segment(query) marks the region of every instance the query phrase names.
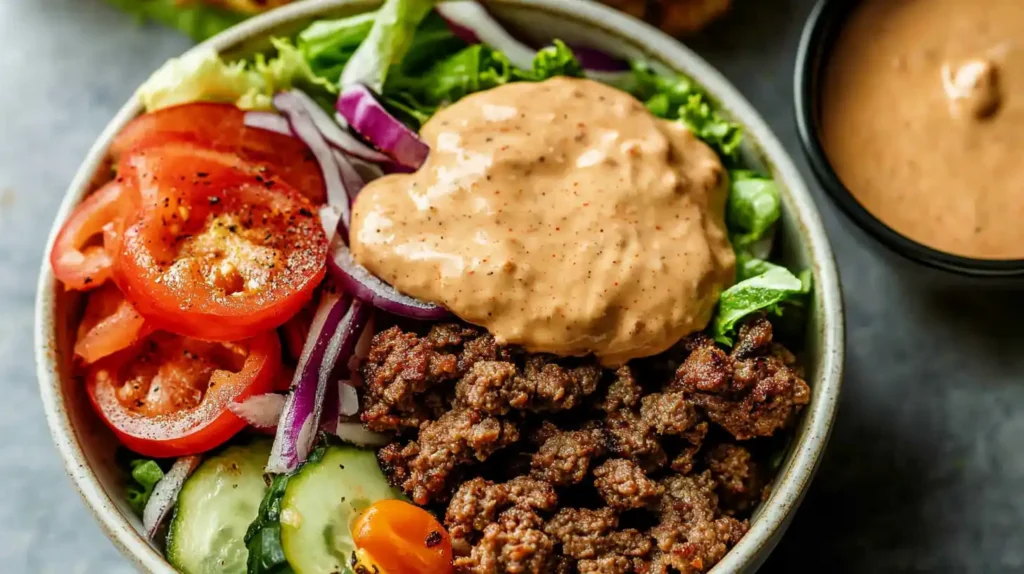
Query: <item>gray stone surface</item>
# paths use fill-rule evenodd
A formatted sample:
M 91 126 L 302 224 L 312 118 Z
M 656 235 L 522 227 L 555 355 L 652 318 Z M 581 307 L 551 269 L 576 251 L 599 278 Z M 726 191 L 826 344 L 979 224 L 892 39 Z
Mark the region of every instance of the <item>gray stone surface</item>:
M 769 571 L 861 572 L 1011 572 L 1024 570 L 1024 356 L 1018 323 L 1024 311 L 1015 291 L 953 285 L 884 255 L 840 217 L 821 193 L 817 194 L 842 270 L 848 312 L 849 362 L 839 420 L 827 458 L 791 530 L 765 569 Z M 45 236 L 62 193 L 81 157 L 113 113 L 152 69 L 187 46 L 187 41 L 167 31 L 139 27 L 96 0 L 0 0 L 0 318 L 0 366 L 5 374 L 0 409 L 0 572 L 125 574 L 132 570 L 103 536 L 67 480 L 49 438 L 36 390 L 31 345 L 33 290 Z M 762 112 L 806 172 L 792 120 L 791 76 L 797 37 L 812 0 L 738 0 L 735 13 L 690 44 L 721 68 Z

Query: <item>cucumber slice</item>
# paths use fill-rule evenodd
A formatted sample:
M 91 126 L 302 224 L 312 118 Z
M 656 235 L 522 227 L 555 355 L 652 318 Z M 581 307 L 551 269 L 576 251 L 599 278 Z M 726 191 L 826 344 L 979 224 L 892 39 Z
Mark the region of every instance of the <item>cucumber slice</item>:
M 351 572 L 350 561 L 355 548 L 350 529 L 363 510 L 378 500 L 401 497 L 391 487 L 379 467 L 373 452 L 349 446 L 329 446 L 319 462 L 307 462 L 288 482 L 281 504 L 281 545 L 288 562 L 296 574 L 319 574 Z
M 258 439 L 247 445 L 230 447 L 204 461 L 183 486 L 179 494 L 175 513 L 169 528 L 167 543 L 167 558 L 174 567 L 185 574 L 246 573 L 247 550 L 243 538 L 250 523 L 256 518 L 259 505 L 267 489 L 262 473 L 270 452 L 271 442 L 264 439 Z

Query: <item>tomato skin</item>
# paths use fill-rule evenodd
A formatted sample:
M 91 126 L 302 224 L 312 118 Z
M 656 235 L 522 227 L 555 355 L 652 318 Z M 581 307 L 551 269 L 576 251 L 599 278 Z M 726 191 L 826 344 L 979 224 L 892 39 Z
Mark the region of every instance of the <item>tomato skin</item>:
M 77 337 L 73 352 L 83 365 L 88 365 L 100 359 L 128 348 L 147 336 L 152 332 L 152 328 L 131 305 L 116 286 L 108 282 L 100 288 L 90 293 L 83 317 L 79 324 Z
M 246 427 L 246 423 L 227 409 L 228 403 L 271 391 L 280 368 L 280 346 L 276 333 L 268 332 L 239 343 L 247 349 L 243 364 L 238 372 L 222 369 L 210 369 L 208 381 L 193 379 L 185 381 L 198 387 L 207 386 L 200 402 L 193 406 L 176 410 L 168 409 L 158 414 L 140 412 L 127 406 L 120 396 L 136 381 L 150 386 L 145 396 L 147 400 L 158 391 L 153 387 L 181 382 L 197 371 L 189 368 L 204 358 L 187 350 L 197 343 L 172 334 L 157 333 L 142 344 L 141 349 L 132 349 L 96 362 L 86 377 L 87 392 L 94 409 L 115 434 L 124 446 L 141 455 L 158 458 L 175 457 L 204 452 L 218 446 Z M 129 378 L 136 370 L 145 373 L 148 367 L 150 375 L 155 368 L 158 374 L 147 379 Z M 163 388 L 165 394 L 174 391 Z
M 179 143 L 130 153 L 122 162 L 125 184 L 135 186 L 142 203 L 140 217 L 119 236 L 120 249 L 116 259 L 115 280 L 138 311 L 159 329 L 208 341 L 233 341 L 280 326 L 308 303 L 326 271 L 327 238 L 310 203 L 286 183 L 261 176 L 251 165 L 230 154 L 193 148 Z
M 104 232 L 104 227 L 125 217 L 132 212 L 136 202 L 130 196 L 130 190 L 117 181 L 111 181 L 90 195 L 74 209 L 56 236 L 50 255 L 50 262 L 54 275 L 68 290 L 89 290 L 103 285 L 112 275 L 113 259 L 104 245 L 89 245 L 91 239 Z
M 234 154 L 264 170 L 270 177 L 278 177 L 297 189 L 317 205 L 326 202 L 326 188 L 319 165 L 306 146 L 297 138 L 257 128 L 247 127 L 244 123 L 245 112 L 230 104 L 198 102 L 169 107 L 142 115 L 134 119 L 120 132 L 111 145 L 111 154 L 116 158 L 145 147 L 156 147 L 169 142 L 181 142 Z
M 399 500 L 382 500 L 373 504 L 362 513 L 353 526 L 353 537 L 357 548 L 364 551 L 380 569 L 389 574 L 449 574 L 452 570 L 452 549 L 450 537 L 441 524 L 427 511 L 410 503 Z

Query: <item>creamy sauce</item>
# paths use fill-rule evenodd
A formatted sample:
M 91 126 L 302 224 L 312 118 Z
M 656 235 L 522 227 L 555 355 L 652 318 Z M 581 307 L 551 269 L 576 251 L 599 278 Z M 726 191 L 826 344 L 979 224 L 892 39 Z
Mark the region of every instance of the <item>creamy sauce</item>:
M 854 12 L 839 37 L 826 71 L 822 98 L 821 135 L 827 155 L 842 181 L 867 210 L 901 234 L 938 250 L 964 256 L 989 259 L 1024 259 L 1024 62 L 1024 0 L 865 0 Z
M 357 261 L 404 293 L 445 306 L 464 320 L 487 328 L 499 341 L 564 356 L 594 353 L 608 366 L 661 352 L 684 336 L 706 327 L 721 290 L 733 280 L 734 256 L 723 225 L 728 178 L 715 152 L 677 123 L 659 120 L 628 94 L 589 80 L 559 78 L 540 83 L 515 83 L 470 96 L 437 113 L 421 130 L 432 151 L 426 164 L 415 174 L 390 175 L 370 183 L 359 195 L 354 207 L 350 245 Z

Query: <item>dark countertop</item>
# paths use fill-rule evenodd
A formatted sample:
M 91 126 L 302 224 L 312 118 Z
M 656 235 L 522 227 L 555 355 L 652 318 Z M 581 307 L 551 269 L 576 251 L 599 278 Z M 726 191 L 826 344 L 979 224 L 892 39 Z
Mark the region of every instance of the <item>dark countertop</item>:
M 1024 316 L 1017 291 L 958 286 L 885 255 L 847 221 L 815 190 L 841 269 L 847 306 L 848 365 L 838 423 L 823 465 L 793 525 L 764 571 L 867 572 L 1012 572 L 1024 570 L 1024 339 L 1016 325 Z M 16 573 L 112 574 L 133 571 L 101 533 L 66 477 L 49 437 L 36 389 L 31 338 L 34 289 L 44 241 L 64 189 L 94 138 L 136 86 L 163 60 L 182 51 L 189 43 L 170 31 L 139 27 L 97 0 L 0 0 L 0 215 L 0 362 L 5 378 L 0 421 L 0 571 Z M 809 178 L 792 117 L 792 72 L 797 39 L 813 0 L 737 0 L 735 13 L 689 43 L 728 75 L 766 118 Z

